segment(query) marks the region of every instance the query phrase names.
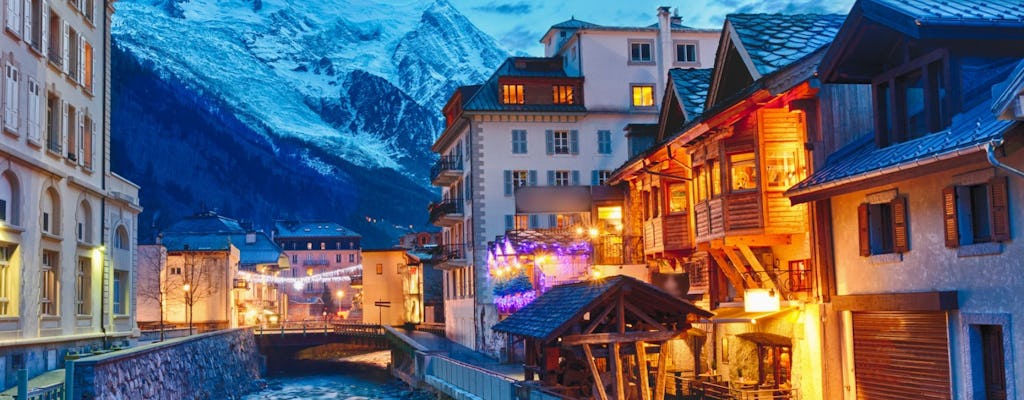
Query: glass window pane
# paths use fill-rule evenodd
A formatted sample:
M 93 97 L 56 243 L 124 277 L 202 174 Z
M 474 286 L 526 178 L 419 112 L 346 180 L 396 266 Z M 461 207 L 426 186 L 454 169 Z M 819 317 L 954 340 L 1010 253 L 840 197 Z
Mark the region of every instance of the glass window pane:
M 738 191 L 756 189 L 758 186 L 758 178 L 757 169 L 754 158 L 754 154 L 752 153 L 742 153 L 730 155 L 730 179 L 732 191 Z

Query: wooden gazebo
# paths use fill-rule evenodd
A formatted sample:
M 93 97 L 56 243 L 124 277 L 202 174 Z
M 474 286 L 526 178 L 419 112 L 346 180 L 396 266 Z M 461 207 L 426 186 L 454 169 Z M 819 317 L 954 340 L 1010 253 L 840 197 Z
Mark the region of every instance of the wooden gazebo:
M 494 326 L 494 330 L 522 338 L 525 344 L 525 358 L 526 380 L 532 380 L 537 373 L 544 386 L 563 395 L 578 397 L 622 400 L 639 397 L 646 400 L 663 398 L 666 388 L 666 357 L 661 354 L 665 341 L 686 337 L 691 322 L 713 314 L 645 282 L 626 276 L 615 276 L 599 280 L 556 286 L 532 303 Z M 655 366 L 649 366 L 649 356 L 657 358 Z M 654 387 L 652 392 L 650 375 L 654 372 Z

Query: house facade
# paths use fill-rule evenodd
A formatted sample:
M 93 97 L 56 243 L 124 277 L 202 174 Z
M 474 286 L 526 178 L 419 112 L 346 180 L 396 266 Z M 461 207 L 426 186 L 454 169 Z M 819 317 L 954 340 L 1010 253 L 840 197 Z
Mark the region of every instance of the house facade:
M 541 40 L 545 45 L 545 58 L 514 57 L 507 60 L 486 83 L 456 89 L 443 111 L 447 125 L 432 149 L 442 157 L 432 170 L 432 183 L 441 188 L 442 201 L 431 208 L 431 221 L 442 227 L 443 246 L 448 260 L 440 265 L 445 271 L 447 337 L 466 346 L 496 355 L 505 347 L 505 338 L 489 329 L 501 317 L 495 305 L 492 274 L 488 266 L 488 243 L 512 230 L 566 228 L 575 222 L 571 213 L 549 208 L 542 211 L 516 209 L 518 188 L 526 186 L 557 186 L 570 187 L 599 186 L 628 156 L 624 129 L 631 123 L 654 123 L 664 83 L 663 74 L 672 65 L 699 67 L 710 64 L 719 32 L 685 27 L 664 8 L 659 10 L 658 23 L 648 27 L 608 27 L 572 19 L 552 26 Z
M 422 298 L 421 277 L 419 271 L 421 265 L 419 260 L 405 249 L 394 248 L 392 249 L 368 249 L 363 252 L 365 266 L 362 290 L 355 301 L 359 304 L 362 324 L 398 325 L 422 322 Z
M 1014 327 L 1024 311 L 1015 298 L 1024 289 L 1016 271 L 1023 250 L 1016 239 L 1024 225 L 1015 205 L 1024 200 L 1020 169 L 1024 164 L 1018 106 L 1024 26 L 1021 11 L 1003 3 L 965 4 L 926 1 L 912 4 L 880 0 L 858 0 L 821 63 L 818 74 L 826 84 L 869 86 L 872 108 L 863 114 L 870 129 L 862 130 L 839 127 L 827 133 L 830 142 L 818 149 L 829 156 L 820 168 L 785 194 L 796 204 L 808 204 L 820 211 L 818 223 L 833 233 L 828 263 L 822 265 L 823 354 L 831 368 L 824 376 L 831 398 L 1019 398 L 1024 377 L 1022 358 L 1014 353 L 1024 342 L 1024 333 Z
M 6 161 L 0 171 L 0 387 L 13 386 L 17 369 L 27 369 L 30 377 L 63 366 L 64 354 L 95 348 L 106 348 L 137 334 L 133 297 L 139 187 L 110 171 L 109 99 L 108 48 L 112 8 L 99 1 L 50 2 L 7 1 L 1 13 L 0 52 L 0 153 Z
M 273 240 L 284 252 L 292 268 L 285 275 L 295 278 L 337 276 L 359 277 L 362 273 L 360 266 L 362 262 L 361 235 L 336 223 L 324 221 L 277 220 L 273 232 Z M 323 319 L 325 312 L 335 318 L 346 315 L 351 311 L 354 292 L 351 279 L 347 280 L 346 279 L 310 279 L 299 287 L 286 285 L 282 289 L 287 296 L 287 309 L 284 317 L 290 321 L 301 321 L 307 319 Z

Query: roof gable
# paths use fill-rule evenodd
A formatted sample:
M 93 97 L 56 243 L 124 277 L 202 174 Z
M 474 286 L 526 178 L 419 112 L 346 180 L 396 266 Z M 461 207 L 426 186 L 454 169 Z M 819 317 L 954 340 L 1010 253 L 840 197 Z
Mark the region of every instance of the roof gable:
M 698 118 L 703 113 L 713 69 L 690 69 L 674 68 L 669 71 L 668 85 L 662 104 L 659 120 L 657 142 L 678 132 L 685 124 Z

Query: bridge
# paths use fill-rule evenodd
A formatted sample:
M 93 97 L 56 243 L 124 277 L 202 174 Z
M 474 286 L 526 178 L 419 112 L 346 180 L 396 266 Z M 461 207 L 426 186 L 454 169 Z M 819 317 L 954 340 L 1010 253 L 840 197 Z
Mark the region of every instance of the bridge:
M 267 359 L 268 366 L 287 365 L 290 361 L 298 359 L 316 359 L 320 357 L 330 357 L 334 354 L 355 350 L 386 350 L 390 348 L 388 341 L 385 337 L 384 328 L 379 325 L 369 324 L 336 323 L 320 321 L 305 321 L 301 322 L 287 322 L 271 325 L 263 325 L 254 327 L 255 338 L 260 351 Z

